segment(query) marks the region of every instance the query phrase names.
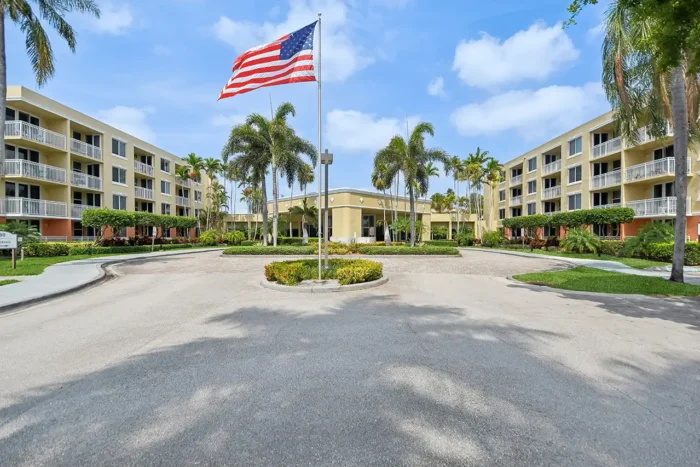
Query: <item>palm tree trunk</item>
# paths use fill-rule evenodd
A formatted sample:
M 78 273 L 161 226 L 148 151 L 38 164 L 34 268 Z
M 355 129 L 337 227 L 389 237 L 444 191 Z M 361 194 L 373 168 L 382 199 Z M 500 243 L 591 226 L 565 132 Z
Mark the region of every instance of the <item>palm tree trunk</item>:
M 277 245 L 278 214 L 278 190 L 277 171 L 277 167 L 273 165 L 272 172 L 273 194 L 273 230 L 272 234 L 273 242 L 273 246 L 276 247 Z
M 0 7 L 0 173 L 1 175 L 4 164 L 5 154 L 5 143 L 4 145 L 5 131 L 6 100 L 7 94 L 7 74 L 6 63 L 5 40 L 5 16 L 4 9 Z
M 292 238 L 292 213 L 290 208 L 289 213 L 289 217 L 288 236 Z M 290 203 L 293 208 L 293 183 L 290 189 Z
M 232 195 L 231 193 L 233 204 L 233 210 L 234 226 L 234 230 L 236 230 L 236 201 L 237 181 L 234 181 L 234 187 L 232 190 Z
M 674 251 L 672 269 L 670 280 L 676 282 L 684 282 L 684 263 L 687 219 L 686 217 L 687 179 L 688 126 L 688 120 L 686 102 L 686 87 L 683 66 L 679 64 L 672 72 L 672 100 L 674 135 L 675 179 L 677 202 Z
M 263 221 L 262 219 L 263 227 L 263 245 L 268 247 L 267 231 L 268 233 L 268 214 L 266 186 L 266 181 L 264 175 L 261 179 L 262 198 L 262 207 Z M 256 222 L 256 231 L 257 229 L 257 220 Z M 273 208 L 274 210 L 274 203 Z
M 385 246 L 391 246 L 391 241 L 389 229 L 386 219 L 386 190 L 383 190 L 384 201 L 383 204 L 383 210 L 384 236 Z
M 415 224 L 416 216 L 415 209 L 414 190 L 412 185 L 408 187 L 409 194 L 410 204 L 409 202 L 410 210 L 410 233 L 411 237 L 410 241 L 411 247 L 415 247 Z

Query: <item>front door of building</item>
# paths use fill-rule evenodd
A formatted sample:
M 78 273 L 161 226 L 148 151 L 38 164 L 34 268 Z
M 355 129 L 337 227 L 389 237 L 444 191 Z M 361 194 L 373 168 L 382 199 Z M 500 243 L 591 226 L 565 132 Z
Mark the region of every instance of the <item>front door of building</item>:
M 375 237 L 376 234 L 375 229 L 375 215 L 363 215 L 362 222 L 362 237 Z

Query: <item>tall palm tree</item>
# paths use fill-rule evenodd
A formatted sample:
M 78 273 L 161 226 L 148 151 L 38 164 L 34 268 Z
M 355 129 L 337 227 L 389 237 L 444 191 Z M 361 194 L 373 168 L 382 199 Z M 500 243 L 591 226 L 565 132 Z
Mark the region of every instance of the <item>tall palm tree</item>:
M 318 220 L 318 210 L 316 206 L 312 205 L 309 206 L 305 197 L 302 201 L 301 205 L 296 206 L 292 206 L 289 208 L 290 214 L 301 216 L 303 220 L 302 225 L 302 244 L 304 245 L 308 244 L 308 234 L 307 225 L 317 226 Z
M 656 51 L 649 49 L 653 23 L 651 18 L 641 18 L 629 8 L 629 2 L 614 0 L 608 7 L 604 24 L 606 32 L 602 50 L 603 73 L 602 80 L 607 97 L 613 108 L 619 132 L 624 138 L 633 143 L 638 141 L 641 128 L 646 127 L 646 131 L 656 138 L 666 137 L 668 121 L 672 122 L 676 177 L 675 184 L 677 203 L 673 264 L 670 281 L 684 282 L 683 270 L 686 232 L 687 164 L 688 142 L 696 138 L 698 131 L 698 117 L 700 113 L 700 82 L 697 72 L 700 56 L 686 56 L 681 64 L 672 69 L 665 69 L 656 58 Z
M 502 177 L 503 165 L 494 158 L 489 156 L 484 168 L 486 184 L 491 188 L 491 204 L 488 208 L 488 213 L 492 216 L 494 212 L 493 206 L 495 199 L 495 193 L 496 187 L 502 182 Z M 489 218 L 489 226 L 493 222 L 493 218 Z
M 187 163 L 190 177 L 194 181 L 201 181 L 201 173 L 204 169 L 204 162 L 202 158 L 198 156 L 194 153 L 191 153 L 183 160 Z
M 202 169 L 206 173 L 209 180 L 209 184 L 207 188 L 207 198 L 212 199 L 212 194 L 214 186 L 215 177 L 222 171 L 222 164 L 220 160 L 213 158 L 207 158 L 203 160 Z M 207 216 L 206 228 L 209 229 L 210 220 Z M 216 180 L 217 184 L 216 186 L 218 190 L 218 188 L 223 186 L 219 184 L 218 180 Z
M 307 194 L 307 186 L 315 181 L 315 176 L 314 169 L 310 164 L 304 163 L 300 168 L 296 178 L 299 184 L 300 191 L 304 191 L 304 200 L 306 200 Z M 305 217 L 303 214 L 301 218 L 302 224 L 302 229 L 304 229 L 305 223 Z
M 236 209 L 236 203 L 237 197 L 236 193 L 238 189 L 238 184 L 242 181 L 242 177 L 236 165 L 232 163 L 232 161 L 227 160 L 223 162 L 223 166 L 222 170 L 225 178 L 231 185 L 231 194 L 230 198 L 231 204 L 231 208 L 234 221 L 234 231 L 235 229 L 235 222 L 237 210 Z
M 388 146 L 382 149 L 375 154 L 374 165 L 375 169 L 385 166 L 388 176 L 393 179 L 396 174 L 402 174 L 409 194 L 410 210 L 410 240 L 411 246 L 415 246 L 416 237 L 415 233 L 416 221 L 414 183 L 419 182 L 420 192 L 427 192 L 428 177 L 426 173 L 426 165 L 432 161 L 438 161 L 444 164 L 448 162 L 448 156 L 443 150 L 434 148 L 430 149 L 425 148 L 425 135 L 434 136 L 434 130 L 432 124 L 425 122 L 421 122 L 415 128 L 407 140 L 398 135 L 392 138 Z
M 445 175 L 452 174 L 453 178 L 453 188 L 455 200 L 459 193 L 459 181 L 461 180 L 463 172 L 463 163 L 461 159 L 457 156 L 451 156 L 445 165 Z M 459 215 L 459 206 L 457 203 L 456 208 L 456 214 L 457 232 L 459 233 L 460 216 Z
M 482 151 L 478 146 L 475 153 L 470 153 L 465 162 L 465 172 L 471 187 L 471 191 L 467 196 L 469 203 L 469 212 L 476 211 L 477 218 L 476 227 L 476 232 L 477 238 L 481 236 L 480 228 L 481 212 L 480 203 L 478 199 L 479 192 L 483 186 L 485 174 L 484 167 L 488 157 L 488 151 Z M 472 195 L 475 200 L 475 206 L 471 206 Z
M 386 190 L 391 188 L 393 178 L 387 172 L 386 166 L 380 163 L 379 166 L 375 166 L 371 177 L 373 186 L 379 191 L 382 191 L 385 199 L 382 201 L 383 213 L 384 241 L 386 246 L 390 246 L 392 242 L 391 239 L 391 233 L 389 228 L 389 224 L 386 219 Z
M 7 72 L 5 30 L 5 17 L 8 16 L 11 21 L 19 26 L 20 30 L 25 34 L 25 48 L 30 60 L 38 86 L 43 86 L 54 74 L 55 70 L 53 50 L 48 35 L 43 26 L 40 18 L 54 28 L 60 37 L 64 39 L 71 51 L 75 52 L 77 42 L 74 30 L 65 19 L 66 15 L 74 11 L 91 15 L 99 18 L 100 10 L 95 0 L 0 0 L 0 164 L 5 160 L 4 149 L 7 85 Z M 35 2 L 39 12 L 34 12 L 32 6 Z

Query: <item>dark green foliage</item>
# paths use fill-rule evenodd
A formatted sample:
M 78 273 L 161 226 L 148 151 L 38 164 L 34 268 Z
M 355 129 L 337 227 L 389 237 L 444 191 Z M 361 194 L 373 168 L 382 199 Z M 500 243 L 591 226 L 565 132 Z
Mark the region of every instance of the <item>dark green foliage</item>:
M 428 240 L 430 241 L 425 241 L 424 244 L 428 246 L 439 246 L 454 247 L 458 246 L 458 245 L 457 241 L 453 240 Z
M 473 246 L 475 242 L 475 234 L 471 231 L 464 231 L 466 232 L 461 232 L 456 235 L 457 244 L 460 246 Z
M 215 230 L 208 230 L 200 233 L 200 244 L 208 246 L 215 246 L 222 242 L 221 234 Z
M 338 279 L 340 285 L 347 285 L 357 283 L 362 283 L 380 279 L 383 271 L 382 264 L 373 261 L 365 260 L 337 259 L 329 259 L 329 269 L 322 271 L 322 279 Z M 303 260 L 279 262 L 275 262 L 265 266 L 265 274 L 267 281 L 276 282 L 287 285 L 296 285 L 305 280 L 318 279 L 318 263 L 316 259 L 311 260 Z
M 164 230 L 172 228 L 178 228 L 189 229 L 197 226 L 197 219 L 194 217 L 190 217 L 163 215 L 144 212 L 132 212 L 121 210 L 116 210 L 106 208 L 90 209 L 83 212 L 81 220 L 83 226 L 101 229 L 109 226 L 114 233 L 125 227 L 144 226 L 152 226 L 159 227 Z
M 245 240 L 241 242 L 240 246 L 256 246 L 260 245 L 260 243 L 259 241 L 249 240 Z
M 389 247 L 365 246 L 359 248 L 359 253 L 366 255 L 452 255 L 456 256 L 460 255 L 458 248 L 450 247 L 427 246 L 410 248 L 401 246 L 395 247 L 393 246 Z
M 672 262 L 673 258 L 674 245 L 673 241 L 668 243 L 659 243 L 651 244 L 648 249 L 648 258 L 653 260 L 665 262 Z M 686 243 L 684 264 L 687 266 L 696 266 L 700 265 L 700 243 Z
M 600 250 L 603 255 L 615 256 L 617 257 L 622 256 L 622 252 L 624 247 L 624 242 L 617 240 L 605 240 L 601 242 L 601 246 Z
M 497 230 L 492 232 L 487 232 L 483 235 L 482 244 L 487 247 L 497 247 L 502 245 L 505 243 L 506 239 L 502 232 Z
M 550 216 L 544 215 L 539 215 L 523 216 L 512 218 L 507 218 L 502 221 L 504 227 L 511 229 L 519 230 L 522 228 L 535 228 L 547 226 L 561 226 L 567 229 L 577 228 L 586 225 L 600 224 L 607 225 L 628 223 L 634 221 L 634 211 L 629 208 L 621 208 L 596 209 L 554 213 Z
M 569 231 L 566 237 L 561 242 L 561 247 L 567 251 L 577 253 L 596 253 L 600 250 L 601 244 L 600 238 L 596 235 L 589 231 L 584 229 L 575 228 Z
M 224 237 L 225 242 L 229 245 L 237 246 L 241 245 L 244 240 L 245 240 L 245 236 L 243 232 L 236 230 L 230 231 L 225 234 Z
M 106 247 L 86 246 L 74 247 L 69 249 L 68 256 L 93 255 L 115 254 L 132 253 L 145 253 L 153 251 L 151 245 L 137 245 L 135 246 L 118 246 Z M 177 249 L 194 248 L 198 246 L 196 244 L 188 243 L 181 244 L 167 244 L 155 245 L 154 251 L 165 251 Z
M 70 247 L 68 243 L 62 242 L 36 242 L 25 245 L 25 255 L 29 257 L 42 257 L 65 256 L 69 254 Z
M 662 243 L 674 243 L 674 229 L 671 225 L 664 223 L 655 223 L 651 222 L 644 225 L 639 231 L 637 236 L 627 239 L 624 246 L 624 254 L 627 256 L 650 257 L 651 244 Z
M 224 250 L 223 254 L 228 255 L 307 255 L 311 255 L 317 252 L 317 248 L 310 246 L 280 246 L 276 247 L 252 246 L 242 246 L 240 247 L 235 247 Z

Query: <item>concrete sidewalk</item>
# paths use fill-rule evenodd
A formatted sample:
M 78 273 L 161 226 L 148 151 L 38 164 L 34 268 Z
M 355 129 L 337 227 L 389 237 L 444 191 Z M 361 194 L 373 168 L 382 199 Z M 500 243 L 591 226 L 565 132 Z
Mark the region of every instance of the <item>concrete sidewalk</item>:
M 479 248 L 459 248 L 462 250 L 470 251 L 477 250 L 491 253 L 536 258 L 546 258 L 557 261 L 576 266 L 584 266 L 609 271 L 641 276 L 654 277 L 669 279 L 671 273 L 667 271 L 652 271 L 633 268 L 624 264 L 615 261 L 597 260 L 574 258 L 569 258 L 557 256 L 506 250 Z M 700 274 L 693 272 L 685 272 L 685 281 L 690 284 L 700 285 Z
M 106 274 L 103 267 L 112 264 L 147 259 L 155 259 L 163 257 L 223 250 L 225 248 L 203 248 L 125 255 L 105 256 L 56 264 L 48 267 L 41 275 L 32 276 L 10 277 L 21 281 L 19 283 L 7 285 L 0 288 L 0 312 L 42 301 L 81 289 L 102 280 Z

